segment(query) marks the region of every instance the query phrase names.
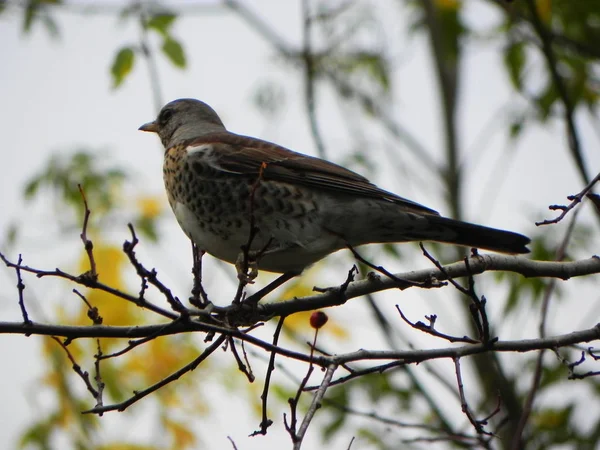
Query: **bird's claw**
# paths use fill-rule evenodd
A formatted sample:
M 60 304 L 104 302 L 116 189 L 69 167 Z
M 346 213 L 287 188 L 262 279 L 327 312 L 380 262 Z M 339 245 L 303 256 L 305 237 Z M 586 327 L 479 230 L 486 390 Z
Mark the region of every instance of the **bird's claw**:
M 240 281 L 245 284 L 253 284 L 255 279 L 258 275 L 258 263 L 254 257 L 253 258 L 255 252 L 249 252 L 246 254 L 242 252 L 239 255 L 236 261 L 235 266 L 237 270 L 237 276 Z

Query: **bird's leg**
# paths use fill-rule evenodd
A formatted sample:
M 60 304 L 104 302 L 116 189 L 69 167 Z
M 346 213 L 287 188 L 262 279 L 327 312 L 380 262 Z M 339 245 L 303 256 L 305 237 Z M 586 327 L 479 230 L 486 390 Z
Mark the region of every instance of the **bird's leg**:
M 244 303 L 256 304 L 263 298 L 270 293 L 291 279 L 301 274 L 297 272 L 286 272 L 281 275 L 272 282 L 266 286 L 250 296 L 244 300 Z
M 191 304 L 201 309 L 205 308 L 211 304 L 205 291 L 202 285 L 202 258 L 205 252 L 198 248 L 196 244 L 192 241 L 193 265 L 192 269 L 193 277 L 193 285 L 191 293 L 192 295 L 189 299 Z
M 241 252 L 238 257 L 235 263 L 238 278 L 244 285 L 249 284 L 253 284 L 255 279 L 258 274 L 258 265 L 257 256 L 259 256 L 259 252 L 255 251 L 248 251 L 246 252 Z

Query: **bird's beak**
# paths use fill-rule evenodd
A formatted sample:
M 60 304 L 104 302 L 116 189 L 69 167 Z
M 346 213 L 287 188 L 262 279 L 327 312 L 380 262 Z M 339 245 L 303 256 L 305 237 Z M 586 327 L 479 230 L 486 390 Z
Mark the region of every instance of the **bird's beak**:
M 158 131 L 158 126 L 154 120 L 153 122 L 149 122 L 139 127 L 139 130 L 147 132 L 152 132 L 157 133 Z

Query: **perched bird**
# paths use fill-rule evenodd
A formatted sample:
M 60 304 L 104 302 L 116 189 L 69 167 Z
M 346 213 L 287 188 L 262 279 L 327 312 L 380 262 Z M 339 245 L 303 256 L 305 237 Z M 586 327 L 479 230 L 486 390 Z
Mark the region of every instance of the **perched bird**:
M 315 262 L 340 249 L 368 244 L 413 241 L 435 241 L 515 254 L 529 252 L 526 246 L 531 240 L 523 235 L 442 217 L 436 211 L 381 189 L 359 174 L 327 161 L 295 152 L 270 142 L 229 132 L 213 109 L 205 103 L 194 99 L 178 99 L 164 106 L 155 121 L 141 125 L 140 130 L 157 133 L 165 147 L 164 178 L 168 199 L 180 226 L 197 247 L 219 259 L 233 263 L 240 262 L 243 247 L 250 242 L 250 253 L 258 269 L 272 272 L 298 274 Z

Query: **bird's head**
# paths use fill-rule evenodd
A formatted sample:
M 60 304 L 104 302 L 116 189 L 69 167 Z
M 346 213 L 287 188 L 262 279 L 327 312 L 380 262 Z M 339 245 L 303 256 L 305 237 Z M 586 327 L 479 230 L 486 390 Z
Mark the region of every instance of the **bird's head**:
M 179 99 L 166 104 L 161 110 L 157 118 L 153 121 L 142 125 L 138 130 L 157 133 L 165 147 L 168 148 L 184 141 L 212 133 L 227 131 L 216 112 L 207 104 L 201 101 L 193 99 Z

